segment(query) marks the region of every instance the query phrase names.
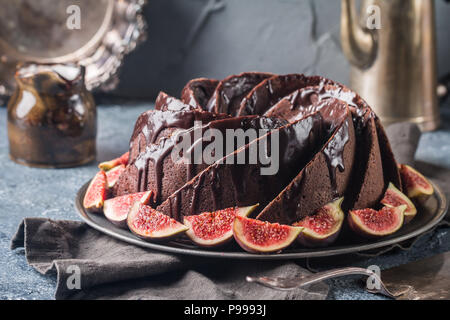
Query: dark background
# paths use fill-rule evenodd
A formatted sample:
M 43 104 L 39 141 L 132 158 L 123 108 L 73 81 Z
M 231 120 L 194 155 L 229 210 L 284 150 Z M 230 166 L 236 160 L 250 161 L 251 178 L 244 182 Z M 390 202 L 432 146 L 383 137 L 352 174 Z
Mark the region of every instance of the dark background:
M 143 11 L 148 25 L 148 40 L 126 57 L 123 67 L 120 72 L 121 81 L 116 90 L 106 95 L 107 98 L 118 97 L 140 99 L 154 99 L 160 89 L 178 97 L 181 88 L 189 79 L 202 76 L 207 77 L 222 78 L 230 74 L 253 70 L 281 73 L 303 72 L 309 74 L 319 74 L 347 84 L 349 80 L 349 64 L 341 52 L 340 45 L 340 0 L 224 0 L 224 8 L 211 14 L 189 43 L 194 26 L 210 0 L 150 0 Z M 436 17 L 438 48 L 438 69 L 440 77 L 450 72 L 450 5 L 442 0 L 436 0 Z

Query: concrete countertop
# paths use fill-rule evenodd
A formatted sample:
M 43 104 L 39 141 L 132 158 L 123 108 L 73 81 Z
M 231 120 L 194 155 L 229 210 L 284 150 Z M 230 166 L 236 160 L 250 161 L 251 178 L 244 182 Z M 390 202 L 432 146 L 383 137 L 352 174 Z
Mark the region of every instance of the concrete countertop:
M 54 219 L 79 219 L 73 205 L 75 195 L 79 187 L 96 173 L 98 162 L 111 159 L 126 151 L 135 120 L 139 114 L 149 108 L 150 104 L 124 105 L 102 105 L 98 109 L 97 162 L 83 167 L 67 169 L 38 169 L 21 166 L 9 160 L 6 124 L 6 108 L 0 108 L 0 299 L 53 299 L 55 278 L 51 276 L 42 276 L 27 264 L 22 249 L 11 251 L 9 247 L 11 238 L 21 220 L 26 217 L 46 217 Z M 395 251 L 376 258 L 351 257 L 344 259 L 328 259 L 328 265 L 337 266 L 349 265 L 358 266 L 378 265 L 383 269 L 450 250 L 450 229 L 446 228 L 423 237 L 408 251 Z M 450 168 L 450 106 L 442 107 L 443 125 L 439 131 L 423 134 L 416 157 L 421 160 Z M 347 277 L 329 282 L 331 288 L 328 299 L 376 299 L 381 298 L 364 292 L 358 277 Z M 323 267 L 323 260 L 308 261 L 312 267 L 319 264 Z

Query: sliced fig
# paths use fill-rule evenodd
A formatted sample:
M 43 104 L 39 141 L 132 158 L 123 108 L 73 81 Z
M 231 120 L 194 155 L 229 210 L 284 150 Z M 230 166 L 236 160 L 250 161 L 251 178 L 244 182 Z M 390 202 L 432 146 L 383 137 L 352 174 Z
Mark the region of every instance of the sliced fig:
M 86 191 L 83 201 L 83 205 L 85 209 L 94 212 L 99 212 L 102 208 L 107 196 L 107 184 L 106 175 L 104 171 L 99 171 L 91 181 Z
M 402 205 L 394 208 L 385 206 L 379 211 L 370 208 L 350 211 L 348 217 L 348 221 L 351 229 L 360 235 L 369 238 L 373 238 L 391 235 L 400 229 L 403 224 L 404 218 L 404 212 L 407 206 L 406 205 Z
M 258 205 L 239 208 L 235 207 L 220 210 L 213 212 L 206 212 L 198 215 L 186 216 L 184 218 L 184 223 L 189 229 L 185 234 L 196 244 L 203 247 L 212 247 L 222 245 L 228 242 L 233 238 L 233 224 L 236 216 L 247 217 Z
M 411 200 L 404 194 L 398 189 L 397 189 L 393 183 L 389 183 L 389 185 L 384 195 L 384 197 L 381 201 L 382 204 L 389 207 L 398 207 L 402 205 L 406 205 L 407 207 L 404 213 L 404 224 L 409 222 L 417 215 L 417 210 L 415 206 Z
M 112 188 L 115 184 L 119 178 L 121 174 L 125 171 L 125 167 L 126 168 L 124 164 L 120 164 L 122 165 L 117 166 L 106 172 L 107 182 L 107 184 L 108 188 Z
M 399 167 L 401 176 L 402 184 L 404 187 L 406 194 L 409 198 L 420 198 L 424 199 L 433 194 L 434 193 L 434 189 L 430 182 L 420 173 L 418 171 L 407 165 L 401 164 Z
M 336 240 L 342 227 L 344 219 L 344 214 L 341 208 L 342 203 L 344 198 L 339 198 L 333 202 L 329 203 L 316 211 L 313 215 L 306 217 L 300 221 L 293 224 L 295 226 L 305 228 L 300 234 L 298 238 L 299 243 L 307 247 L 312 247 L 327 246 Z
M 245 250 L 252 253 L 266 253 L 277 252 L 289 246 L 298 236 L 303 229 L 302 227 L 298 227 L 283 225 L 276 223 L 271 223 L 239 216 L 236 216 L 233 227 L 233 235 L 238 244 Z
M 157 241 L 168 240 L 185 233 L 188 229 L 186 226 L 147 205 L 143 204 L 139 202 L 135 202 L 132 206 L 128 214 L 127 220 L 127 224 L 129 228 L 134 234 L 143 239 L 149 241 Z
M 125 153 L 119 157 L 109 161 L 103 162 L 98 165 L 99 168 L 105 171 L 107 171 L 117 166 L 122 165 L 120 164 L 126 165 L 128 164 L 129 156 L 129 152 L 127 152 Z
M 148 204 L 153 195 L 153 191 L 148 191 L 146 192 L 142 192 L 121 196 L 106 200 L 104 203 L 103 210 L 105 216 L 109 221 L 118 226 L 122 228 L 125 228 L 127 224 L 127 217 L 130 210 L 132 206 L 135 202 L 139 202 L 143 204 Z

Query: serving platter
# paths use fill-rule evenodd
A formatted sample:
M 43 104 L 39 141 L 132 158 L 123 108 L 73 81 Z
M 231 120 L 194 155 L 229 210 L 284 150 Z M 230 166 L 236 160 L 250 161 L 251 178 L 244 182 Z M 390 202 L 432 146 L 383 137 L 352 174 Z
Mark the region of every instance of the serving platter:
M 17 86 L 13 76 L 19 66 L 28 62 L 47 64 L 58 64 L 63 63 L 80 64 L 86 66 L 85 83 L 88 90 L 92 90 L 98 88 L 105 91 L 114 89 L 118 82 L 117 72 L 123 61 L 124 56 L 133 50 L 141 42 L 145 39 L 146 25 L 142 12 L 145 0 L 99 0 L 95 1 L 85 0 L 22 0 L 18 1 L 0 0 L 0 55 L 1 59 L 0 68 L 0 101 L 12 94 Z
M 222 248 L 210 249 L 200 248 L 190 243 L 189 240 L 183 238 L 165 243 L 155 243 L 147 242 L 135 236 L 128 230 L 118 228 L 107 220 L 102 213 L 91 213 L 85 210 L 82 204 L 85 192 L 88 186 L 89 182 L 81 187 L 76 196 L 75 203 L 76 209 L 82 220 L 95 229 L 114 238 L 139 246 L 164 252 L 187 255 L 215 258 L 258 260 L 276 260 L 321 257 L 361 252 L 394 245 L 418 236 L 430 230 L 438 224 L 446 215 L 448 208 L 448 203 L 445 195 L 439 186 L 432 182 L 435 192 L 433 196 L 428 199 L 426 203 L 418 208 L 417 216 L 408 224 L 404 226 L 397 232 L 393 235 L 376 240 L 365 240 L 354 237 L 341 237 L 333 244 L 327 247 L 321 248 L 306 248 L 294 247 L 275 254 L 253 254 L 243 251 L 239 246 L 234 243 Z

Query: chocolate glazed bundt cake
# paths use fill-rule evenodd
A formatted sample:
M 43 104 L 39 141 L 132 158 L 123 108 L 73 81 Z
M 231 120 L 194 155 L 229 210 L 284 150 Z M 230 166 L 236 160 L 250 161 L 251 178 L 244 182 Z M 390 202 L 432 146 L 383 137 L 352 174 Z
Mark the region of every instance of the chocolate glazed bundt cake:
M 369 208 L 378 205 L 390 182 L 398 189 L 402 189 L 399 171 L 385 133 L 378 118 L 364 100 L 348 88 L 336 82 L 317 76 L 310 77 L 300 74 L 278 75 L 263 73 L 245 73 L 228 77 L 221 81 L 202 78 L 191 80 L 182 91 L 180 100 L 161 92 L 156 101 L 155 110 L 150 110 L 140 115 L 137 121 L 131 138 L 128 164 L 113 188 L 114 197 L 150 190 L 154 192 L 154 209 L 183 223 L 183 217 L 232 207 L 244 207 L 260 203 L 254 214 L 258 220 L 290 225 L 310 215 L 337 198 L 344 197 L 343 209 L 347 210 Z M 201 163 L 186 163 L 174 161 L 170 155 L 175 145 L 174 136 L 180 132 L 192 133 L 194 125 L 200 123 L 201 133 L 213 128 L 224 134 L 229 129 L 253 129 L 260 134 L 242 143 L 234 143 L 234 148 L 213 164 Z M 248 158 L 252 146 L 263 141 L 270 144 L 275 134 L 278 140 L 279 166 L 274 174 L 262 175 L 260 170 L 266 166 L 262 162 L 242 164 L 232 160 L 241 157 Z M 203 149 L 208 145 L 203 136 L 200 141 L 193 140 L 193 144 L 200 144 Z

